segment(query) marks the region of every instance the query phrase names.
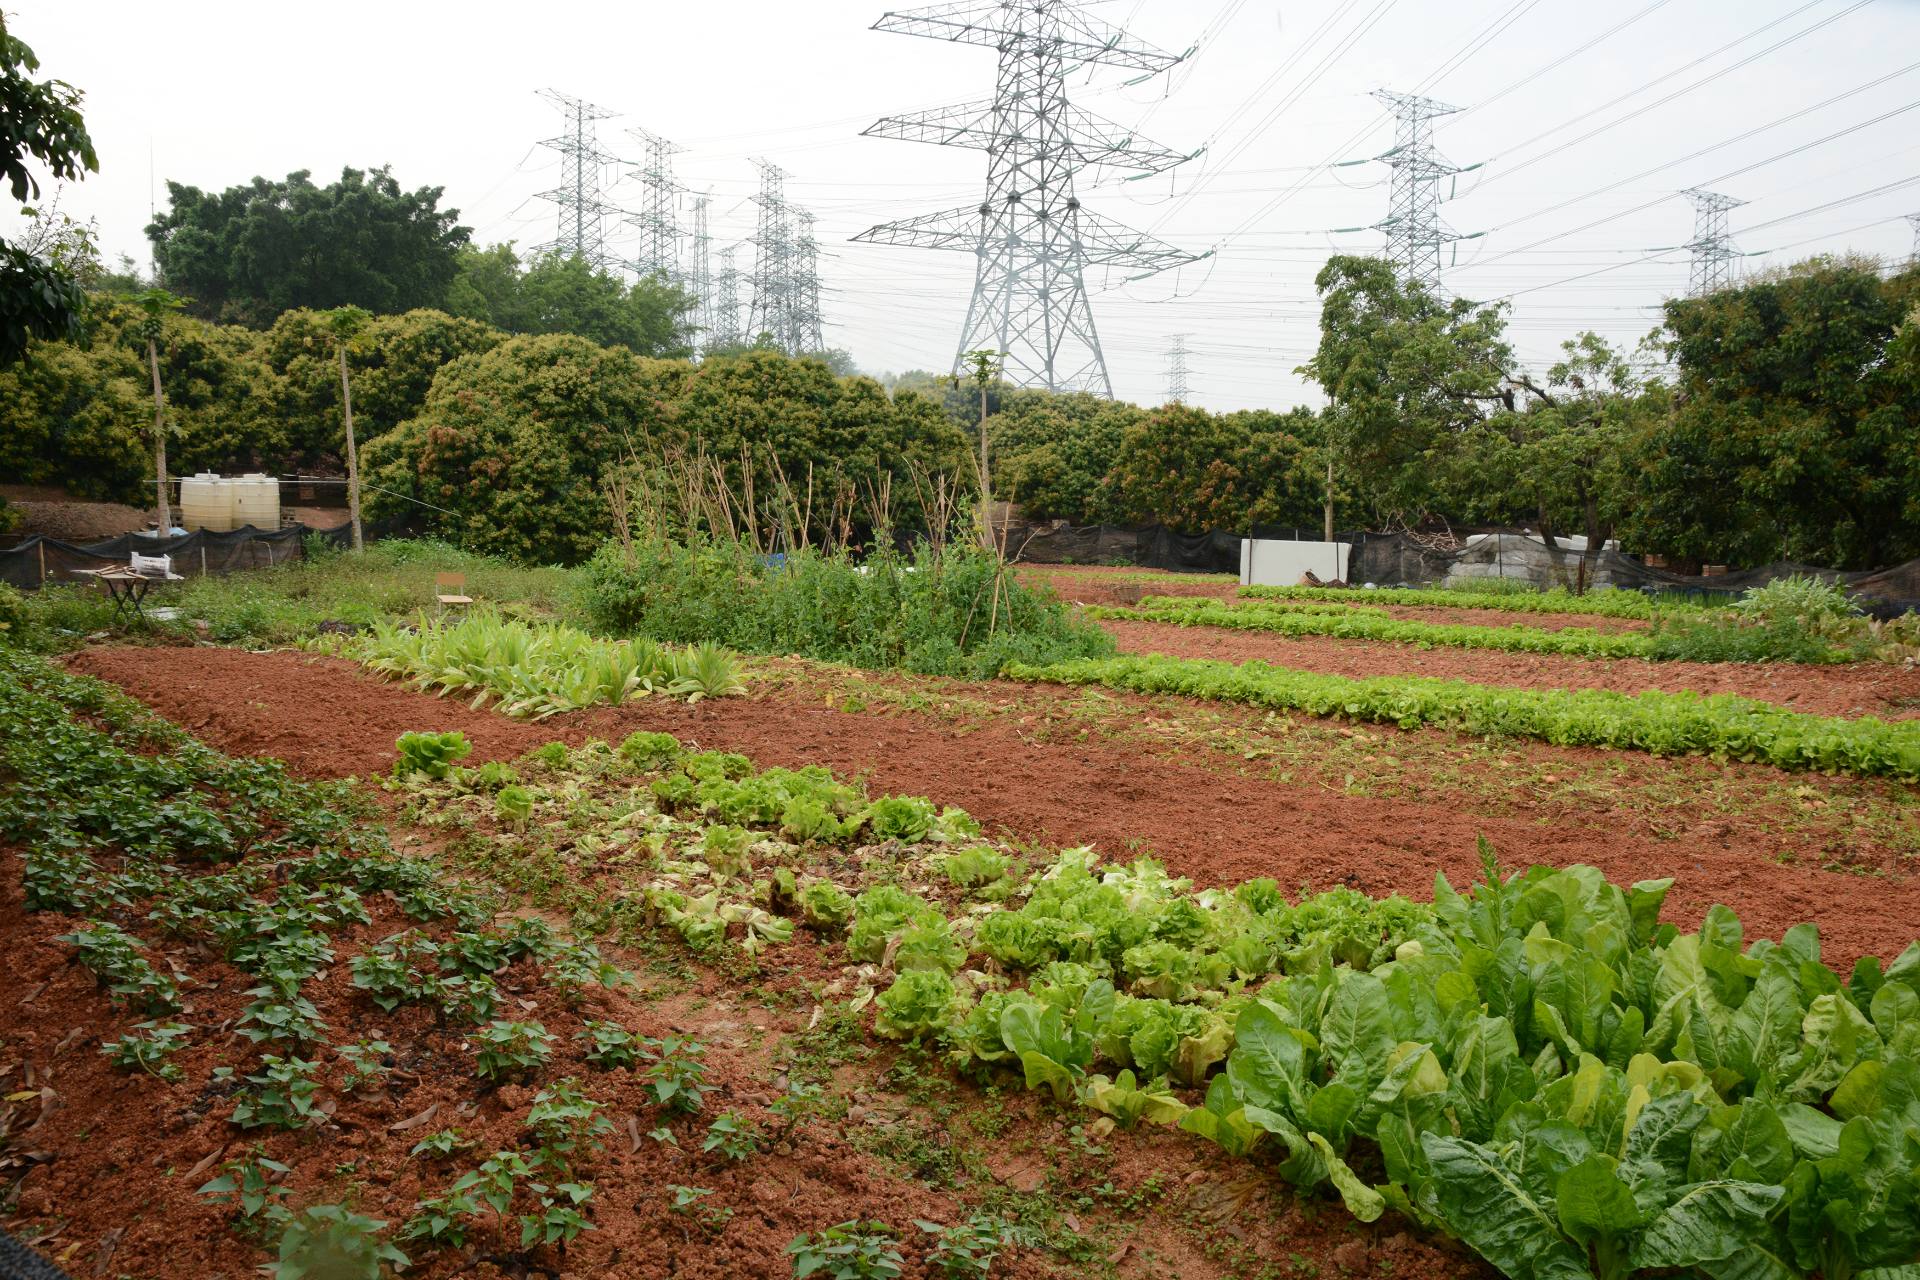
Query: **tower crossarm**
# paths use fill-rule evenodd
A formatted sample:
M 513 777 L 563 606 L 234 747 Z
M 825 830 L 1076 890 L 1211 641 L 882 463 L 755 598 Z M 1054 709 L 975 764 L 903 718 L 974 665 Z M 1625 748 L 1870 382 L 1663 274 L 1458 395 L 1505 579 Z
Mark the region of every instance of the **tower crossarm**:
M 1070 210 L 1063 233 L 1069 237 L 1081 261 L 1086 265 L 1152 273 L 1197 261 L 1198 256 L 1081 207 Z M 997 244 L 1006 238 L 998 235 L 991 209 L 975 206 L 952 209 L 873 227 L 852 238 L 859 242 L 928 249 L 977 251 L 983 236 L 992 236 Z
M 1044 6 L 1055 11 L 1056 29 L 1053 52 L 1066 61 L 1114 66 L 1149 73 L 1165 72 L 1185 59 L 1187 54 L 1170 54 L 1080 11 L 1069 3 L 1055 3 Z M 1025 35 L 1019 28 L 1008 26 L 1008 6 L 999 0 L 959 0 L 914 10 L 884 13 L 873 29 L 996 48 Z
M 1066 103 L 1060 111 L 1066 126 L 1064 139 L 1031 143 L 1032 150 L 1049 149 L 1076 169 L 1100 167 L 1125 169 L 1141 173 L 1162 173 L 1191 157 L 1153 143 L 1121 125 Z M 1021 141 L 1007 142 L 1005 125 L 997 117 L 997 102 L 989 100 L 883 118 L 863 131 L 863 135 L 992 151 L 1022 149 Z

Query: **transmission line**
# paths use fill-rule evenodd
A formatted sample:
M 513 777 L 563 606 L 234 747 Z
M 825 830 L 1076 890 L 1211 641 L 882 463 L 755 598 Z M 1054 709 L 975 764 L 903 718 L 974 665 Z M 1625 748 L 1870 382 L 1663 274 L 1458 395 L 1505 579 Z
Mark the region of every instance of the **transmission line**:
M 1478 184 L 1475 190 L 1491 185 L 1542 160 L 1578 145 L 1744 67 L 1863 8 L 1874 0 L 1856 0 L 1852 5 L 1697 81 L 1570 140 L 1513 165 L 1502 167 Z M 1508 149 L 1516 151 L 1639 94 L 1677 73 L 1664 76 L 1560 124 Z M 1680 69 L 1685 70 L 1753 37 L 1755 31 Z M 1763 31 L 1819 2 L 1813 1 L 1759 29 Z

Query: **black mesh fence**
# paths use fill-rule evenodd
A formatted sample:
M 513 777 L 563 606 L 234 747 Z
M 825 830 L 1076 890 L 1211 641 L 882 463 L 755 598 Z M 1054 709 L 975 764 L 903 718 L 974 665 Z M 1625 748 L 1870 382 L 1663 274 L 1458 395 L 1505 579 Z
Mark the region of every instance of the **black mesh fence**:
M 228 532 L 200 531 L 167 539 L 129 533 L 99 542 L 76 544 L 35 534 L 0 554 L 0 581 L 24 590 L 83 581 L 77 571 L 129 564 L 130 555 L 170 556 L 173 572 L 190 577 L 268 567 L 304 557 L 307 538 L 318 538 L 341 548 L 351 544 L 349 526 L 321 530 L 298 523 L 269 531 L 248 527 Z M 362 532 L 367 540 L 404 535 L 412 531 L 405 520 L 367 523 Z
M 1517 531 L 1472 535 L 1456 548 L 1442 549 L 1404 533 L 1343 532 L 1335 538 L 1352 546 L 1348 582 L 1381 586 L 1412 586 L 1503 579 L 1544 587 L 1612 587 L 1705 600 L 1734 599 L 1748 589 L 1794 574 L 1845 584 L 1876 613 L 1920 609 L 1920 559 L 1882 570 L 1849 572 L 1786 561 L 1714 576 L 1682 575 L 1658 568 L 1614 550 L 1604 549 L 1589 557 L 1583 550 Z M 1239 573 L 1241 536 L 1219 531 L 1189 536 L 1158 526 L 1017 525 L 1008 530 L 1007 551 L 1022 561 L 1044 564 L 1123 564 L 1177 571 Z M 1321 540 L 1320 529 L 1259 526 L 1251 531 L 1256 539 Z

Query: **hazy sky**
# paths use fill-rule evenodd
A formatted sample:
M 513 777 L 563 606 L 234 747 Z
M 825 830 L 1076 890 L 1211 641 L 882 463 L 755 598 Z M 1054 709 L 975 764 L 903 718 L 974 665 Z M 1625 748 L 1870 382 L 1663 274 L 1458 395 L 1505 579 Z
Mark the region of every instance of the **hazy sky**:
M 1747 270 L 1841 248 L 1904 257 L 1915 236 L 1902 215 L 1920 210 L 1920 0 L 1304 0 L 1107 0 L 1094 12 L 1169 50 L 1198 49 L 1170 74 L 1130 86 L 1122 72 L 1075 77 L 1073 100 L 1170 148 L 1203 152 L 1166 175 L 1081 189 L 1087 207 L 1212 258 L 1144 281 L 1089 280 L 1117 395 L 1156 404 L 1165 396 L 1168 334 L 1189 332 L 1191 400 L 1218 409 L 1315 401 L 1293 371 L 1316 341 L 1313 274 L 1331 250 L 1374 251 L 1378 232 L 1332 234 L 1385 216 L 1387 167 L 1363 162 L 1391 146 L 1392 121 L 1370 90 L 1415 91 L 1465 108 L 1439 125 L 1438 145 L 1462 173 L 1442 215 L 1465 239 L 1448 255 L 1447 288 L 1476 299 L 1513 295 L 1513 337 L 1524 359 L 1544 367 L 1565 337 L 1589 327 L 1630 347 L 1650 327 L 1660 299 L 1687 286 L 1686 251 L 1694 216 L 1679 190 L 1701 184 L 1749 201 L 1729 217 Z M 555 236 L 555 208 L 534 196 L 556 181 L 558 113 L 535 93 L 553 86 L 620 113 L 600 125 L 603 148 L 638 159 L 627 128 L 640 125 L 678 142 L 677 178 L 713 195 L 715 247 L 752 233 L 755 155 L 788 169 L 788 196 L 818 214 L 828 338 L 870 372 L 949 365 L 972 282 L 972 256 L 847 243 L 870 224 L 972 203 L 984 190 L 982 153 L 858 136 L 877 116 L 991 97 L 994 51 L 869 30 L 883 6 L 858 0 L 622 4 L 220 3 L 192 0 L 166 7 L 95 0 L 0 0 L 49 73 L 82 87 L 102 171 L 63 195 L 66 212 L 98 219 L 106 251 L 145 257 L 148 202 L 168 178 L 212 189 L 305 168 L 325 183 L 343 167 L 390 164 L 403 186 L 440 185 L 478 241 L 534 245 Z M 637 206 L 638 185 L 626 180 L 610 198 Z M 635 233 L 619 228 L 615 245 L 631 253 Z

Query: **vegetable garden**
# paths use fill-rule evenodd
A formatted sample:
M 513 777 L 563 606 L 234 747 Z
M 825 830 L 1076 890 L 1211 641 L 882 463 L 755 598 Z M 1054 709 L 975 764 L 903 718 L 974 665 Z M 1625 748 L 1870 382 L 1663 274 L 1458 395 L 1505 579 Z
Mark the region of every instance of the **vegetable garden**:
M 1164 596 L 1077 610 L 962 547 L 862 567 L 821 552 L 781 569 L 713 547 L 641 563 L 611 547 L 589 567 L 457 617 L 432 611 L 426 584 L 444 555 L 381 551 L 382 601 L 341 586 L 353 559 L 198 587 L 191 619 L 81 644 L 82 602 L 53 595 L 17 606 L 0 657 L 0 903 L 21 993 L 0 1006 L 0 1204 L 9 1230 L 76 1275 L 269 1275 L 1416 1276 L 1900 1280 L 1920 1273 L 1919 693 L 1900 629 L 1829 616 L 1654 607 L 1641 598 L 1282 591 Z M 1721 668 L 1805 683 L 1873 681 L 1882 715 L 1670 690 L 1551 687 L 1555 662 L 1706 670 L 1697 656 L 1658 662 L 1661 638 L 1710 631 Z M 1283 661 L 1231 664 L 1136 650 L 1137 623 L 1260 637 Z M 1545 674 L 1528 686 L 1403 674 L 1428 649 L 1527 656 Z M 1367 678 L 1315 669 L 1328 644 L 1387 668 Z M 1554 629 L 1474 618 L 1485 607 L 1565 622 Z

